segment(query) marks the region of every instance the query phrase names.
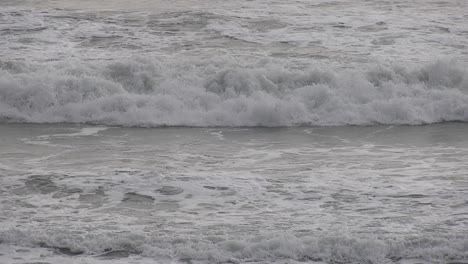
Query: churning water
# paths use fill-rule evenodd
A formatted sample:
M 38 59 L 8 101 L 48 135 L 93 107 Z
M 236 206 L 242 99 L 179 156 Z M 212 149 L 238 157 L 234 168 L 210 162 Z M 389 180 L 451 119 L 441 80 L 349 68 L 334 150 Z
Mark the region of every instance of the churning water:
M 136 1 L 38 1 L 0 1 L 0 263 L 382 263 L 468 263 L 468 109 L 468 4 L 464 1 L 336 0 L 297 1 L 271 0 L 231 1 L 218 0 Z

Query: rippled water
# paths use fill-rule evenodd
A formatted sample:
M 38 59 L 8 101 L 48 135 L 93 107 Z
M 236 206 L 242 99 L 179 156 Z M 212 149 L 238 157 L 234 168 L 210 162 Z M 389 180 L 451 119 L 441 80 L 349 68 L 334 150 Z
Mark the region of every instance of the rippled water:
M 213 57 L 223 55 L 240 56 L 244 59 L 257 59 L 265 57 L 282 58 L 307 64 L 325 63 L 350 64 L 379 60 L 391 62 L 418 63 L 431 61 L 435 58 L 447 56 L 456 57 L 466 62 L 468 40 L 467 38 L 467 2 L 454 0 L 442 2 L 421 0 L 413 1 L 330 1 L 326 0 L 289 2 L 268 0 L 242 1 L 126 1 L 116 0 L 112 1 L 13 1 L 2 5 L 2 14 L 0 18 L 1 46 L 0 53 L 3 59 L 21 59 L 46 61 L 74 58 L 90 60 L 102 59 L 116 60 L 133 55 L 156 56 L 180 56 Z

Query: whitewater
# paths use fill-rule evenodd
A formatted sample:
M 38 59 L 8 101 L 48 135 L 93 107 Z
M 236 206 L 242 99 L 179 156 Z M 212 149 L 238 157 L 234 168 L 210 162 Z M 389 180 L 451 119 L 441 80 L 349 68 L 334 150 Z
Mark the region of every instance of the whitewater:
M 184 62 L 158 61 L 142 58 L 134 60 L 101 65 L 69 62 L 44 68 L 37 65 L 7 65 L 8 69 L 1 72 L 0 111 L 2 120 L 17 122 L 52 123 L 62 122 L 73 123 L 88 123 L 131 126 L 281 126 L 307 125 L 322 126 L 384 124 L 427 124 L 446 121 L 468 121 L 468 72 L 464 66 L 452 61 L 438 62 L 413 69 L 377 66 L 361 71 L 352 70 L 308 69 L 288 69 L 276 62 L 261 62 L 251 65 L 247 65 L 227 59 L 214 62 L 189 60 Z
M 0 0 L 0 264 L 115 263 L 306 263 L 317 264 L 344 263 L 403 264 L 468 263 L 468 5 L 467 1 L 395 0 L 370 1 L 362 0 L 247 0 L 236 1 L 208 0 L 64 1 Z

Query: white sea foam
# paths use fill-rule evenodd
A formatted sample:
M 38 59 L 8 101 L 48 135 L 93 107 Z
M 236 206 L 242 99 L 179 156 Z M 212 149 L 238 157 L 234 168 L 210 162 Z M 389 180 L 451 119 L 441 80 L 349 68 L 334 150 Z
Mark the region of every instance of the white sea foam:
M 71 254 L 79 254 L 83 256 L 94 257 L 109 251 L 124 251 L 130 254 L 136 254 L 155 259 L 176 261 L 180 260 L 191 261 L 199 261 L 203 263 L 225 263 L 261 262 L 285 259 L 292 261 L 323 261 L 327 263 L 392 263 L 402 259 L 406 260 L 417 259 L 433 263 L 441 263 L 454 262 L 468 258 L 468 239 L 464 236 L 449 236 L 445 235 L 422 237 L 415 236 L 399 237 L 381 237 L 323 234 L 319 234 L 300 237 L 285 233 L 279 234 L 268 234 L 260 236 L 232 239 L 220 236 L 200 237 L 160 237 L 134 233 L 118 234 L 114 233 L 92 234 L 85 235 L 66 231 L 54 232 L 14 229 L 0 233 L 1 242 L 12 243 L 23 246 L 47 248 L 69 252 Z
M 438 61 L 431 64 L 412 67 L 375 65 L 350 69 L 314 68 L 292 69 L 282 65 L 280 61 L 262 61 L 255 63 L 243 63 L 227 58 L 212 60 L 169 60 L 136 58 L 122 62 L 105 63 L 95 63 L 75 61 L 64 62 L 44 67 L 31 64 L 2 63 L 0 74 L 0 118 L 5 122 L 53 123 L 58 122 L 107 124 L 129 126 L 279 126 L 312 125 L 320 126 L 386 124 L 424 124 L 448 121 L 468 121 L 468 72 L 465 65 L 451 60 Z
M 42 140 L 46 139 L 50 139 L 52 137 L 75 137 L 88 136 L 92 136 L 97 134 L 102 131 L 107 130 L 107 127 L 84 127 L 86 128 L 81 128 L 79 132 L 73 133 L 59 134 L 45 135 L 39 136 L 38 139 Z

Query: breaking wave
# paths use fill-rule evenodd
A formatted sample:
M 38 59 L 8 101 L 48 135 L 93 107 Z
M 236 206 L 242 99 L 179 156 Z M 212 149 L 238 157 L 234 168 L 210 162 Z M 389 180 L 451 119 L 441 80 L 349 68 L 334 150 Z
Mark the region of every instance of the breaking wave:
M 261 261 L 271 261 L 279 259 L 303 261 L 322 261 L 326 263 L 392 263 L 404 259 L 419 259 L 439 263 L 450 263 L 468 259 L 468 241 L 466 236 L 452 236 L 439 234 L 434 236 L 374 237 L 343 235 L 318 234 L 313 236 L 306 236 L 298 237 L 294 235 L 285 233 L 264 235 L 238 239 L 230 239 L 220 236 L 211 236 L 203 238 L 185 237 L 149 236 L 144 234 L 122 233 L 85 234 L 81 232 L 75 233 L 63 230 L 54 232 L 11 229 L 0 233 L 0 243 L 11 243 L 24 246 L 49 248 L 55 250 L 59 253 L 68 255 L 97 256 L 111 252 L 134 254 L 161 260 L 181 261 L 185 263 L 192 261 L 200 261 L 204 263 L 239 263 Z
M 135 58 L 122 62 L 94 62 L 72 61 L 41 65 L 13 62 L 0 62 L 0 121 L 8 122 L 54 123 L 58 122 L 106 124 L 128 126 L 288 126 L 306 125 L 323 126 L 387 124 L 426 124 L 448 121 L 468 121 L 468 72 L 466 65 L 450 60 L 440 61 L 417 67 L 373 65 L 365 68 L 343 69 L 321 68 L 304 68 L 296 69 L 268 60 L 248 64 L 227 58 L 201 61 Z

